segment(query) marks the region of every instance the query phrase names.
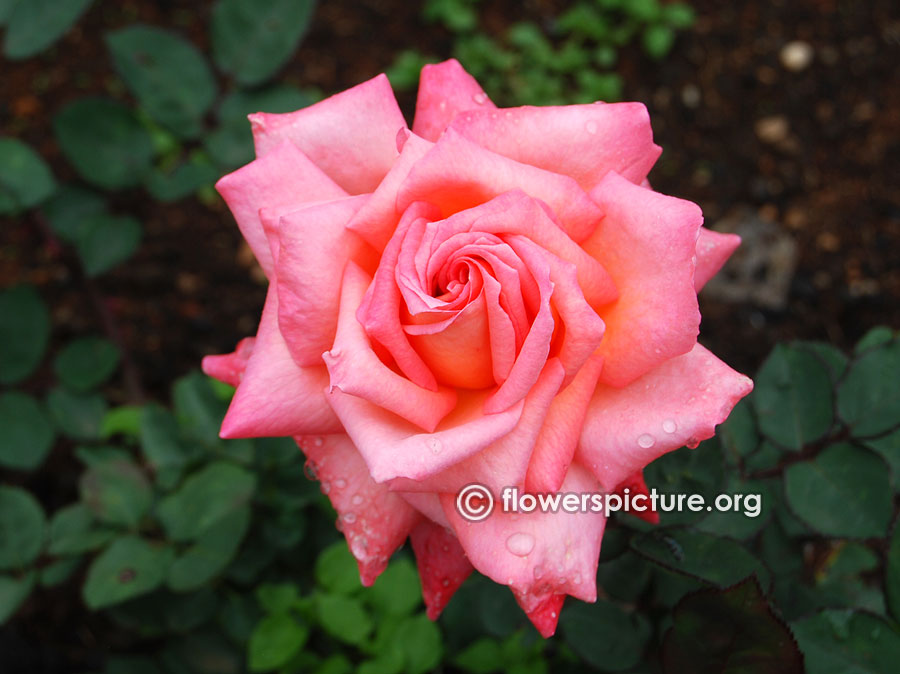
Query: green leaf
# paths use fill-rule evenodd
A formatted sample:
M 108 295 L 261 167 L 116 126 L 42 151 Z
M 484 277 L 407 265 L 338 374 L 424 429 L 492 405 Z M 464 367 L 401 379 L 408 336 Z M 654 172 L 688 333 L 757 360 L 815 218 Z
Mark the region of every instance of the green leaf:
M 261 621 L 254 630 L 250 638 L 248 646 L 248 662 L 250 671 L 257 672 L 264 672 L 276 670 L 285 665 L 296 655 L 307 641 L 309 634 L 308 628 L 293 617 L 287 614 L 280 613 L 268 616 Z
M 86 273 L 89 277 L 95 277 L 113 268 L 133 255 L 138 248 L 142 234 L 140 222 L 130 216 L 97 215 L 86 219 L 81 236 L 77 242 L 76 247 Z
M 51 517 L 48 552 L 52 555 L 59 556 L 79 555 L 93 550 L 106 544 L 114 538 L 116 533 L 113 529 L 96 527 L 91 511 L 83 503 L 75 503 L 59 510 Z
M 40 403 L 31 396 L 15 391 L 11 391 L 0 394 L 0 426 L 3 430 L 0 436 L 0 466 L 16 470 L 33 471 L 42 464 L 53 445 L 55 434 L 48 416 Z
M 633 601 L 637 599 L 648 583 L 651 573 L 651 566 L 646 560 L 630 550 L 626 551 L 610 561 L 603 561 L 598 565 L 597 582 L 613 598 L 625 601 Z
M 807 349 L 778 345 L 765 361 L 757 376 L 753 396 L 761 432 L 776 443 L 791 450 L 800 450 L 807 444 L 820 438 L 828 432 L 833 422 L 831 378 L 825 365 L 816 355 Z
M 120 355 L 117 347 L 110 341 L 97 337 L 86 337 L 71 342 L 61 349 L 54 362 L 54 370 L 61 381 L 72 391 L 87 391 L 100 385 L 110 377 L 117 367 Z
M 287 613 L 293 608 L 300 598 L 299 590 L 295 584 L 291 583 L 282 583 L 278 584 L 268 583 L 257 588 L 256 594 L 259 603 L 267 613 Z
M 18 578 L 7 575 L 0 575 L 0 626 L 7 621 L 16 611 L 21 605 L 30 593 L 37 579 L 37 572 L 31 570 L 25 576 Z
M 186 479 L 179 490 L 163 499 L 158 508 L 159 518 L 170 539 L 176 541 L 184 541 L 196 539 L 225 515 L 244 506 L 254 493 L 256 484 L 255 476 L 242 468 L 227 462 L 219 461 L 207 465 Z
M 863 440 L 863 444 L 878 453 L 889 464 L 891 471 L 891 476 L 894 492 L 900 492 L 900 429 L 889 434 L 876 438 Z
M 83 178 L 92 184 L 101 188 L 113 190 L 137 185 L 150 168 L 153 157 L 153 146 L 151 137 L 132 111 L 124 105 L 105 98 L 91 97 L 77 100 L 66 105 L 56 116 L 53 123 L 55 133 L 62 152 Z
M 72 557 L 57 560 L 48 564 L 41 569 L 39 574 L 40 578 L 40 584 L 44 587 L 51 588 L 59 585 L 67 581 L 81 566 L 84 560 L 82 557 Z
M 767 568 L 740 544 L 732 540 L 705 533 L 682 528 L 671 528 L 654 530 L 634 537 L 630 544 L 635 551 L 661 566 L 705 581 L 720 587 L 727 587 L 755 573 L 763 587 L 769 587 L 770 574 Z
M 173 415 L 167 410 L 156 405 L 147 405 L 141 410 L 140 431 L 140 443 L 142 452 L 150 466 L 156 474 L 156 481 L 164 489 L 170 489 L 179 481 L 182 471 L 194 454 L 183 446 L 179 440 L 177 424 Z
M 54 231 L 63 241 L 74 245 L 81 237 L 85 221 L 92 216 L 102 214 L 107 211 L 107 204 L 103 197 L 92 191 L 81 187 L 69 185 L 63 185 L 52 197 L 43 204 L 42 210 Z
M 50 335 L 50 316 L 45 304 L 34 288 L 29 285 L 18 285 L 0 292 L 0 384 L 11 384 L 20 381 L 30 375 L 41 361 Z
M 792 511 L 801 519 L 817 531 L 827 536 L 862 538 L 869 537 L 881 537 L 885 535 L 892 515 L 892 496 L 889 472 L 882 458 L 872 452 L 844 443 L 828 447 L 813 460 L 794 464 L 787 468 L 784 475 L 786 497 Z
M 51 171 L 42 158 L 27 145 L 18 139 L 0 137 L 0 215 L 14 214 L 37 205 L 49 197 L 56 188 L 56 183 Z
M 900 622 L 900 516 L 894 524 L 888 547 L 884 572 L 884 580 L 886 602 L 890 612 L 894 619 Z
M 121 435 L 133 438 L 140 436 L 140 420 L 142 412 L 142 407 L 133 405 L 124 405 L 109 410 L 104 416 L 101 426 L 101 435 L 105 440 L 116 435 Z
M 268 79 L 290 58 L 308 27 L 315 4 L 313 0 L 219 0 L 213 10 L 211 33 L 212 50 L 215 63 L 225 72 L 233 75 L 241 85 L 256 85 Z
M 693 24 L 695 19 L 695 14 L 693 9 L 688 5 L 680 3 L 673 3 L 662 6 L 663 20 L 673 27 L 680 29 L 690 28 Z
M 49 392 L 46 402 L 51 415 L 60 431 L 64 434 L 75 439 L 84 440 L 90 440 L 99 438 L 102 420 L 107 410 L 107 405 L 103 397 L 96 395 L 87 395 L 73 393 L 59 386 Z
M 43 548 L 46 530 L 46 518 L 40 505 L 30 493 L 18 487 L 0 486 L 0 571 L 20 569 L 35 560 Z
M 204 187 L 213 185 L 220 175 L 220 170 L 210 164 L 199 161 L 190 161 L 178 165 L 170 174 L 154 168 L 146 177 L 145 186 L 152 196 L 159 201 L 166 202 L 176 201 L 196 192 Z
M 837 384 L 840 380 L 846 369 L 849 361 L 845 354 L 832 344 L 822 342 L 806 341 L 801 341 L 792 342 L 793 346 L 811 351 L 819 357 L 825 364 L 830 374 L 833 383 Z
M 178 380 L 173 387 L 173 399 L 175 410 L 179 423 L 187 435 L 210 447 L 217 447 L 221 445 L 219 434 L 222 419 L 227 408 L 227 403 L 216 397 L 209 378 L 199 372 L 195 372 Z
M 849 426 L 854 437 L 862 438 L 887 432 L 900 424 L 900 339 L 896 339 L 870 350 L 857 358 L 851 365 L 838 391 L 837 404 L 839 415 Z
M 422 593 L 417 570 L 408 559 L 402 558 L 392 562 L 378 578 L 374 584 L 365 594 L 365 598 L 376 610 L 389 615 L 409 615 L 421 603 Z
M 740 457 L 746 457 L 753 453 L 759 445 L 760 439 L 757 429 L 753 411 L 748 398 L 742 398 L 732 410 L 725 422 L 721 424 L 717 430 L 723 447 L 730 455 L 732 459 L 736 460 Z
M 408 674 L 422 674 L 433 670 L 441 662 L 443 651 L 441 633 L 437 625 L 421 613 L 415 616 L 407 618 L 398 626 L 396 634 L 396 641 L 403 653 L 405 666 L 404 671 Z
M 662 659 L 666 671 L 725 672 L 748 674 L 795 674 L 803 671 L 803 658 L 786 624 L 776 616 L 755 580 L 751 578 L 725 590 L 705 589 L 689 595 L 680 601 L 673 611 L 673 626 L 666 634 L 662 649 Z
M 877 674 L 894 671 L 900 658 L 900 634 L 882 618 L 868 613 L 837 609 L 829 609 L 810 617 L 791 622 L 790 626 L 804 656 L 807 671 L 819 674 L 862 674 L 866 673 Z
M 15 5 L 19 0 L 0 0 L 0 25 L 4 24 L 7 20 L 13 9 Z
M 315 575 L 317 583 L 326 590 L 339 594 L 349 594 L 357 591 L 362 587 L 357 563 L 348 548 L 346 541 L 342 540 L 334 543 L 320 553 L 316 561 L 315 570 Z
M 216 84 L 205 58 L 192 44 L 174 33 L 155 27 L 140 25 L 132 25 L 107 34 L 106 39 L 115 67 L 141 106 L 157 121 L 184 138 L 199 136 L 203 128 L 203 117 L 216 97 Z
M 589 664 L 607 671 L 624 671 L 638 664 L 641 660 L 651 633 L 650 623 L 638 613 L 625 613 L 619 606 L 606 601 L 600 600 L 593 604 L 573 602 L 562 611 L 560 618 L 560 630 L 566 644 Z
M 644 474 L 648 487 L 655 487 L 661 498 L 665 497 L 666 503 L 689 494 L 698 494 L 704 497 L 705 503 L 712 503 L 722 487 L 724 472 L 722 454 L 715 439 L 703 443 L 695 449 L 684 447 L 664 455 L 645 468 Z M 707 512 L 693 511 L 685 507 L 680 510 L 676 508 L 660 512 L 660 522 L 665 525 L 690 523 L 698 520 L 704 516 Z
M 897 332 L 886 326 L 878 326 L 868 331 L 856 344 L 854 351 L 858 356 L 871 349 L 884 345 L 893 340 L 897 337 Z
M 327 594 L 317 594 L 315 600 L 315 604 L 319 622 L 326 632 L 342 642 L 356 645 L 361 644 L 373 629 L 374 623 L 358 600 L 351 597 Z
M 673 29 L 668 26 L 661 24 L 652 24 L 645 29 L 642 36 L 642 42 L 644 49 L 648 55 L 655 59 L 661 59 L 668 54 L 671 49 L 675 39 L 675 33 Z
M 198 589 L 222 572 L 233 559 L 247 531 L 250 521 L 250 507 L 244 506 L 221 517 L 201 534 L 196 542 L 181 555 L 175 559 L 169 569 L 167 582 L 170 589 L 177 592 L 181 592 Z
M 497 641 L 487 638 L 483 638 L 476 641 L 455 656 L 453 663 L 462 669 L 473 674 L 489 674 L 502 669 L 504 664 L 500 647 Z
M 135 529 L 149 509 L 152 499 L 151 487 L 143 471 L 132 461 L 125 459 L 113 459 L 92 464 L 82 475 L 79 481 L 80 499 L 100 521 Z
M 164 546 L 152 544 L 145 540 L 134 536 L 127 536 L 116 540 L 91 563 L 83 590 L 83 597 L 89 609 L 96 610 L 117 604 L 152 591 L 161 585 L 165 577 L 172 558 L 171 548 Z
M 743 481 L 733 476 L 726 485 L 721 496 L 717 497 L 726 505 L 722 496 L 728 495 L 733 504 L 730 510 L 720 510 L 716 508 L 694 526 L 700 530 L 745 541 L 757 533 L 770 521 L 773 512 L 775 499 L 769 491 L 768 485 L 762 481 Z
M 8 19 L 4 47 L 4 54 L 8 59 L 17 60 L 28 58 L 46 49 L 69 30 L 90 5 L 92 0 L 19 0 L 12 9 Z

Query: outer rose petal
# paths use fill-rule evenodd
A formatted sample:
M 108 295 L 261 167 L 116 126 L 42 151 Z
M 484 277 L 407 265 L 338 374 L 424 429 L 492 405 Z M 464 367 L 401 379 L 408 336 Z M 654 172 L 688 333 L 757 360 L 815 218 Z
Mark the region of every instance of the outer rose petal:
M 494 512 L 482 522 L 468 522 L 456 511 L 456 494 L 440 494 L 444 510 L 467 556 L 476 569 L 499 583 L 509 585 L 513 591 L 517 601 L 546 636 L 553 634 L 558 613 L 549 602 L 557 602 L 556 595 L 567 594 L 589 602 L 596 601 L 596 571 L 605 519 L 602 512 L 567 513 L 562 510 L 555 512 L 508 513 L 502 511 L 496 494 Z M 582 493 L 597 492 L 597 483 L 583 467 L 573 464 L 560 491 Z
M 528 106 L 506 109 L 498 113 L 485 110 L 470 110 L 455 117 L 449 126 L 485 148 L 518 161 L 572 177 L 587 191 L 595 187 L 608 171 L 613 170 L 632 182 L 640 184 L 661 153 L 661 148 L 653 143 L 649 115 L 643 103 L 626 103 L 536 107 Z
M 340 198 L 347 194 L 326 175 L 301 151 L 293 143 L 283 142 L 272 148 L 268 156 L 255 160 L 220 179 L 216 184 L 216 188 L 228 205 L 236 220 L 240 230 L 267 276 L 271 278 L 273 262 L 269 244 L 259 217 L 259 210 L 263 207 L 276 214 L 298 209 L 306 202 Z
M 600 385 L 591 400 L 575 459 L 590 468 L 605 491 L 613 491 L 625 480 L 661 455 L 685 445 L 694 446 L 713 435 L 715 426 L 725 420 L 735 404 L 752 390 L 753 384 L 749 378 L 731 369 L 698 343 L 690 352 L 666 362 L 624 388 Z
M 411 531 L 410 538 L 416 559 L 428 616 L 432 620 L 436 620 L 454 593 L 470 574 L 473 568 L 455 535 L 445 527 L 424 519 Z
M 232 386 L 237 387 L 242 379 L 255 343 L 255 337 L 248 337 L 239 341 L 233 353 L 220 355 L 212 355 L 204 357 L 202 361 L 202 368 L 205 374 Z
M 632 503 L 635 495 L 641 495 L 649 498 L 650 493 L 643 476 L 643 472 L 639 471 L 625 479 L 616 489 L 615 494 L 624 495 L 625 488 L 629 490 Z M 658 524 L 660 520 L 659 513 L 653 510 L 648 499 L 645 503 L 647 508 L 642 511 L 633 509 L 629 511 L 632 515 L 652 524 Z
M 421 72 L 413 129 L 413 132 L 428 140 L 435 141 L 454 118 L 461 112 L 476 108 L 496 109 L 476 80 L 464 70 L 457 60 L 451 59 L 441 63 L 425 65 Z
M 372 192 L 391 167 L 397 156 L 396 139 L 398 131 L 407 127 L 386 76 L 382 73 L 374 78 L 313 105 L 294 112 L 281 114 L 257 113 L 249 116 L 253 132 L 257 155 L 262 157 L 286 139 L 294 142 L 318 166 L 339 185 L 352 194 Z
M 660 364 L 691 349 L 699 331 L 700 315 L 693 283 L 695 250 L 702 216 L 696 204 L 664 195 L 635 185 L 611 171 L 590 195 L 605 209 L 606 218 L 582 247 L 603 264 L 614 280 L 620 294 L 619 300 L 600 312 L 608 330 L 598 352 L 605 357 L 600 381 L 615 386 L 623 386 Z
M 351 552 L 357 560 L 362 584 L 369 587 L 385 568 L 391 555 L 405 540 L 422 516 L 401 498 L 373 481 L 364 462 L 346 434 L 324 436 L 307 436 L 294 438 L 313 466 L 325 493 L 339 515 L 337 526 L 345 535 Z
M 706 283 L 717 273 L 740 244 L 741 240 L 738 235 L 729 233 L 721 233 L 701 227 L 696 247 L 697 263 L 694 279 L 695 290 L 699 292 Z
M 333 433 L 340 430 L 341 425 L 326 401 L 323 391 L 329 377 L 324 366 L 298 368 L 291 357 L 277 325 L 278 301 L 274 286 L 270 286 L 254 346 L 246 366 L 243 378 L 238 386 L 221 427 L 220 437 L 231 438 L 281 436 L 311 433 Z
M 602 217 L 602 210 L 587 195 L 572 178 L 517 162 L 480 147 L 451 128 L 446 131 L 431 150 L 415 165 L 399 191 L 397 205 L 401 211 L 414 201 L 425 201 L 439 208 L 443 217 L 483 203 L 505 192 L 519 190 L 548 204 L 558 218 L 563 229 L 577 242 L 582 241 L 592 233 Z

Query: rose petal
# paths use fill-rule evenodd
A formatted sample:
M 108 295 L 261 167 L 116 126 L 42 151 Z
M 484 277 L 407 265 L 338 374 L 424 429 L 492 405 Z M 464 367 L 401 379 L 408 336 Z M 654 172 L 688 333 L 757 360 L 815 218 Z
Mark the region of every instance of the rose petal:
M 625 480 L 661 455 L 685 445 L 694 446 L 713 435 L 715 426 L 724 421 L 735 404 L 752 390 L 753 384 L 749 378 L 734 371 L 698 343 L 689 353 L 669 360 L 622 389 L 600 384 L 590 402 L 575 459 L 592 470 L 605 490 L 612 491 Z
M 334 433 L 341 429 L 340 423 L 327 403 L 323 390 L 328 381 L 328 374 L 324 365 L 300 368 L 294 363 L 277 325 L 278 301 L 274 286 L 270 286 L 254 346 L 244 372 L 222 424 L 220 435 L 224 438 L 266 437 L 314 433 Z
M 216 184 L 216 188 L 230 208 L 241 232 L 267 276 L 271 278 L 273 262 L 268 241 L 259 217 L 259 210 L 264 207 L 274 214 L 298 209 L 306 202 L 341 198 L 347 193 L 326 175 L 300 150 L 290 142 L 282 142 L 272 148 L 266 156 L 255 160 L 220 179 Z
M 602 217 L 602 211 L 587 195 L 572 178 L 524 164 L 482 148 L 450 128 L 440 138 L 433 148 L 415 165 L 399 191 L 397 205 L 401 211 L 414 201 L 425 201 L 438 207 L 444 217 L 485 202 L 507 191 L 520 189 L 532 197 L 544 201 L 558 218 L 563 230 L 578 243 L 590 235 Z
M 390 557 L 402 544 L 420 520 L 422 516 L 401 498 L 371 479 L 366 465 L 348 437 L 343 434 L 323 436 L 304 436 L 294 438 L 304 452 L 322 485 L 322 490 L 327 495 L 338 514 L 338 529 L 343 532 L 351 552 L 358 562 L 361 581 L 364 586 L 370 586 L 386 567 Z
M 326 174 L 351 195 L 372 192 L 390 169 L 397 157 L 396 138 L 399 130 L 407 127 L 386 76 L 381 74 L 374 78 L 313 105 L 294 112 L 281 114 L 257 113 L 249 116 L 253 133 L 257 156 L 265 156 L 286 139 L 292 141 Z
M 202 369 L 205 374 L 232 386 L 237 387 L 241 382 L 256 340 L 252 337 L 248 337 L 239 341 L 234 352 L 229 354 L 205 356 L 202 360 Z
M 645 497 L 644 503 L 639 503 L 640 506 L 646 506 L 646 510 L 638 510 L 633 507 L 628 512 L 636 517 L 654 525 L 659 523 L 659 513 L 654 510 L 649 499 L 650 493 L 643 476 L 643 471 L 638 471 L 627 478 L 615 488 L 615 493 L 624 497 L 627 489 L 628 494 L 634 504 L 634 497 L 638 495 Z
M 643 103 L 625 103 L 511 108 L 496 112 L 476 109 L 463 112 L 454 118 L 450 127 L 485 148 L 520 162 L 572 177 L 588 192 L 612 169 L 633 183 L 641 183 L 661 153 L 661 148 L 653 143 L 649 115 Z
M 424 65 L 421 72 L 413 128 L 413 132 L 426 139 L 433 141 L 437 139 L 455 116 L 464 111 L 477 108 L 492 109 L 497 108 L 488 98 L 476 80 L 464 70 L 457 60 L 451 59 L 441 63 Z
M 611 172 L 591 194 L 607 213 L 603 221 L 582 247 L 599 261 L 612 277 L 620 294 L 619 299 L 599 312 L 606 324 L 606 335 L 599 349 L 605 359 L 600 381 L 616 386 L 624 386 L 670 358 L 688 352 L 696 341 L 699 330 L 700 316 L 693 283 L 695 250 L 702 216 L 696 204 L 664 195 L 638 186 Z
M 362 327 L 356 319 L 356 311 L 372 278 L 352 261 L 346 264 L 340 298 L 340 313 L 334 346 L 322 356 L 329 371 L 331 387 L 339 389 L 345 393 L 357 396 L 394 413 L 429 432 L 434 431 L 438 424 L 456 406 L 457 394 L 451 389 L 442 388 L 435 392 L 420 387 L 394 372 L 382 363 L 373 351 Z
M 415 556 L 421 582 L 423 595 L 429 619 L 436 620 L 452 596 L 470 574 L 473 569 L 455 535 L 445 527 L 424 519 L 411 531 L 410 538 Z
M 741 240 L 739 236 L 735 234 L 718 232 L 701 227 L 696 247 L 697 265 L 695 270 L 694 281 L 695 290 L 699 292 L 706 283 L 717 273 L 740 244 Z

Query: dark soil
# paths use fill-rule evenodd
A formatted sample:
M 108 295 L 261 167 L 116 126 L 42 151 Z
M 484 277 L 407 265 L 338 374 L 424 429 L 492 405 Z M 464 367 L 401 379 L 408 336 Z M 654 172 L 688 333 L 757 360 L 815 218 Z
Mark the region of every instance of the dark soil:
M 635 47 L 624 50 L 619 68 L 625 79 L 625 99 L 646 102 L 663 155 L 650 177 L 655 189 L 700 203 L 710 226 L 751 217 L 796 242 L 796 266 L 782 307 L 703 296 L 701 340 L 735 368 L 752 374 L 776 341 L 798 338 L 826 340 L 847 349 L 869 328 L 882 324 L 900 328 L 900 73 L 900 14 L 894 1 L 786 0 L 776 2 L 692 0 L 699 17 L 694 30 L 681 35 L 669 59 L 657 64 Z M 105 328 L 97 300 L 113 318 L 141 381 L 138 386 L 116 382 L 108 393 L 119 403 L 135 398 L 139 389 L 147 398 L 167 399 L 170 382 L 197 366 L 204 354 L 230 351 L 237 340 L 254 332 L 266 290 L 224 204 L 187 199 L 170 206 L 153 201 L 140 189 L 114 195 L 113 206 L 138 216 L 144 224 L 144 243 L 134 260 L 97 280 L 92 298 L 74 267 L 72 255 L 49 236 L 38 215 L 0 221 L 0 288 L 23 281 L 35 284 L 53 309 L 55 346 L 78 334 L 102 333 Z M 105 92 L 127 98 L 106 57 L 102 34 L 137 20 L 179 29 L 205 50 L 210 4 L 186 0 L 99 2 L 53 50 L 27 62 L 3 62 L 0 80 L 0 134 L 21 137 L 47 157 L 60 181 L 77 179 L 55 145 L 50 121 L 64 103 L 89 93 Z M 398 0 L 330 0 L 320 3 L 308 38 L 281 76 L 284 80 L 334 93 L 382 72 L 400 50 L 412 47 L 448 56 L 451 37 L 441 28 L 421 24 L 417 4 Z M 87 624 L 74 587 L 68 596 L 40 591 L 14 625 L 15 633 L 87 665 L 90 653 L 111 641 Z M 563 2 L 482 2 L 486 26 L 498 29 L 521 17 L 547 21 Z M 791 72 L 779 59 L 783 46 L 796 39 L 811 45 L 815 56 L 806 68 Z M 32 477 L 28 486 L 45 494 L 51 507 L 75 498 L 74 480 L 38 485 Z M 49 364 L 27 386 L 41 392 L 52 377 Z M 63 474 L 75 470 L 74 463 L 53 453 L 51 468 Z M 415 97 L 406 93 L 399 100 L 410 119 Z

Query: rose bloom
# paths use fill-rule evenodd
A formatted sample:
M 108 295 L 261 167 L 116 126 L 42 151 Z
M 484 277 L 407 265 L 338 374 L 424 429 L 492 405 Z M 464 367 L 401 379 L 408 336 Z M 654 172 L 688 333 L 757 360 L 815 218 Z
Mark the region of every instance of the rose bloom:
M 221 429 L 222 438 L 294 436 L 334 507 L 365 586 L 372 583 L 409 536 L 415 554 L 429 616 L 435 618 L 473 568 L 509 589 L 543 636 L 553 634 L 565 595 L 596 601 L 595 575 L 605 522 L 603 513 L 502 513 L 500 490 L 513 485 L 523 493 L 645 491 L 641 469 L 666 452 L 707 439 L 753 385 L 697 343 L 700 317 L 696 293 L 737 247 L 739 238 L 704 229 L 697 205 L 653 191 L 645 178 L 662 150 L 653 143 L 647 109 L 639 102 L 498 109 L 455 59 L 423 68 L 412 130 L 408 128 L 384 74 L 295 113 L 250 115 L 257 158 L 216 184 L 270 283 L 258 331 L 231 354 L 204 358 L 205 373 L 238 387 Z M 456 509 L 456 494 L 472 482 L 488 487 L 499 503 L 483 521 L 467 522 Z

